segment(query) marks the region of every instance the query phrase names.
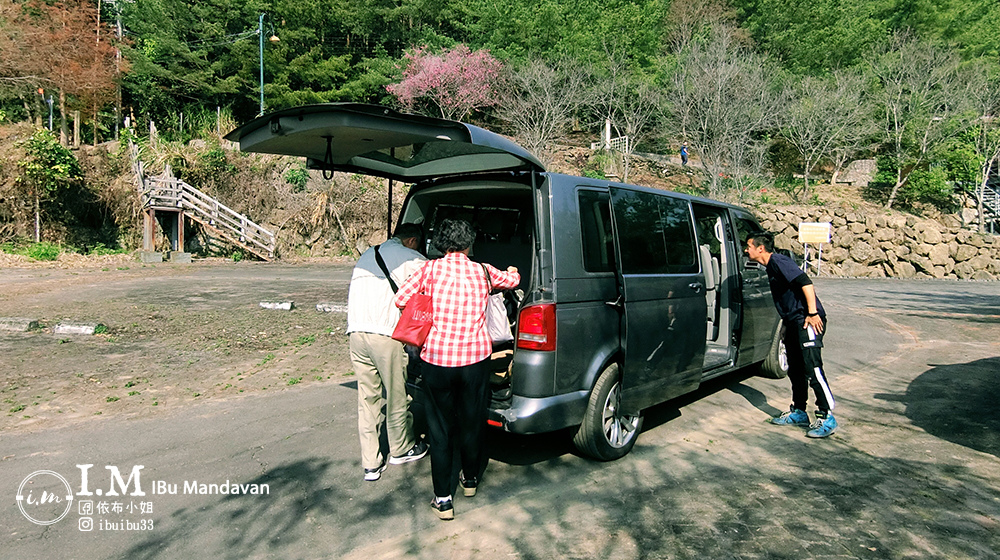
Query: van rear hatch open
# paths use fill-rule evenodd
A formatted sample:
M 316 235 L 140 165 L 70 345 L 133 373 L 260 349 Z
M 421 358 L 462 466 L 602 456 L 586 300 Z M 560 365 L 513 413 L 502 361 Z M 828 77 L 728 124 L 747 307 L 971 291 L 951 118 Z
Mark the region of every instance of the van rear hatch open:
M 282 110 L 262 116 L 225 135 L 227 140 L 238 142 L 242 151 L 304 157 L 310 169 L 359 173 L 412 183 L 451 176 L 488 172 L 525 171 L 544 171 L 544 166 L 525 149 L 504 137 L 475 126 L 459 122 L 401 113 L 382 106 L 348 103 L 332 103 L 301 106 Z

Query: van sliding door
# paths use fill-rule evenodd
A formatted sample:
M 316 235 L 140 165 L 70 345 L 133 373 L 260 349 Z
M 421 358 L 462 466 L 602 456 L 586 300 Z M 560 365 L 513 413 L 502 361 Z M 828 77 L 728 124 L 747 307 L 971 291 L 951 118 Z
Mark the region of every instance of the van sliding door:
M 703 279 L 699 269 L 691 210 L 688 201 L 664 195 L 611 187 L 611 194 L 616 236 L 617 263 L 622 295 L 623 313 L 621 331 L 621 343 L 624 351 L 621 407 L 624 412 L 631 413 L 693 390 L 700 382 L 705 346 L 705 326 L 706 306 Z

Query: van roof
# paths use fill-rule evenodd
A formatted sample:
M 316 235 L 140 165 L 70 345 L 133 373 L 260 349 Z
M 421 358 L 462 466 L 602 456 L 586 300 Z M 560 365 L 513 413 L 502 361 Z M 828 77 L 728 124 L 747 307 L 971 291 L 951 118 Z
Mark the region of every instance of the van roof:
M 697 203 L 727 208 L 749 212 L 747 208 L 731 203 L 674 191 L 669 191 L 657 188 L 626 183 L 569 175 L 558 173 L 548 172 L 543 174 L 551 179 L 556 177 L 558 181 L 568 181 L 580 186 L 606 187 L 633 190 L 671 196 Z

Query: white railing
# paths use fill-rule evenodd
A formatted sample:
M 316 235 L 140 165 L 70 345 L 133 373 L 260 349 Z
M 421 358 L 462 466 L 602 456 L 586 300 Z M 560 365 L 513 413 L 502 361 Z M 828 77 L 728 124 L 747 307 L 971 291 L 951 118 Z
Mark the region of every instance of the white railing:
M 1000 220 L 1000 191 L 996 190 L 987 184 L 984 189 L 982 194 L 984 221 L 989 224 L 990 233 L 994 232 L 994 227 Z

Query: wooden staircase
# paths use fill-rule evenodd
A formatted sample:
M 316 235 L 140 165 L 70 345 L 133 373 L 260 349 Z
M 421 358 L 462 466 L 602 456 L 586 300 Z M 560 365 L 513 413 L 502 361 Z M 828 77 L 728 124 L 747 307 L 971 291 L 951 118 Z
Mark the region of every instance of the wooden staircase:
M 183 181 L 173 177 L 168 166 L 162 176 L 149 177 L 145 175 L 144 165 L 140 159 L 138 146 L 129 139 L 129 149 L 133 172 L 136 178 L 143 209 L 149 213 L 149 220 L 153 219 L 156 211 L 161 211 L 178 213 L 178 250 L 183 252 L 183 219 L 184 215 L 233 244 L 246 250 L 267 261 L 275 258 L 275 235 L 243 215 L 227 207 L 217 200 Z

